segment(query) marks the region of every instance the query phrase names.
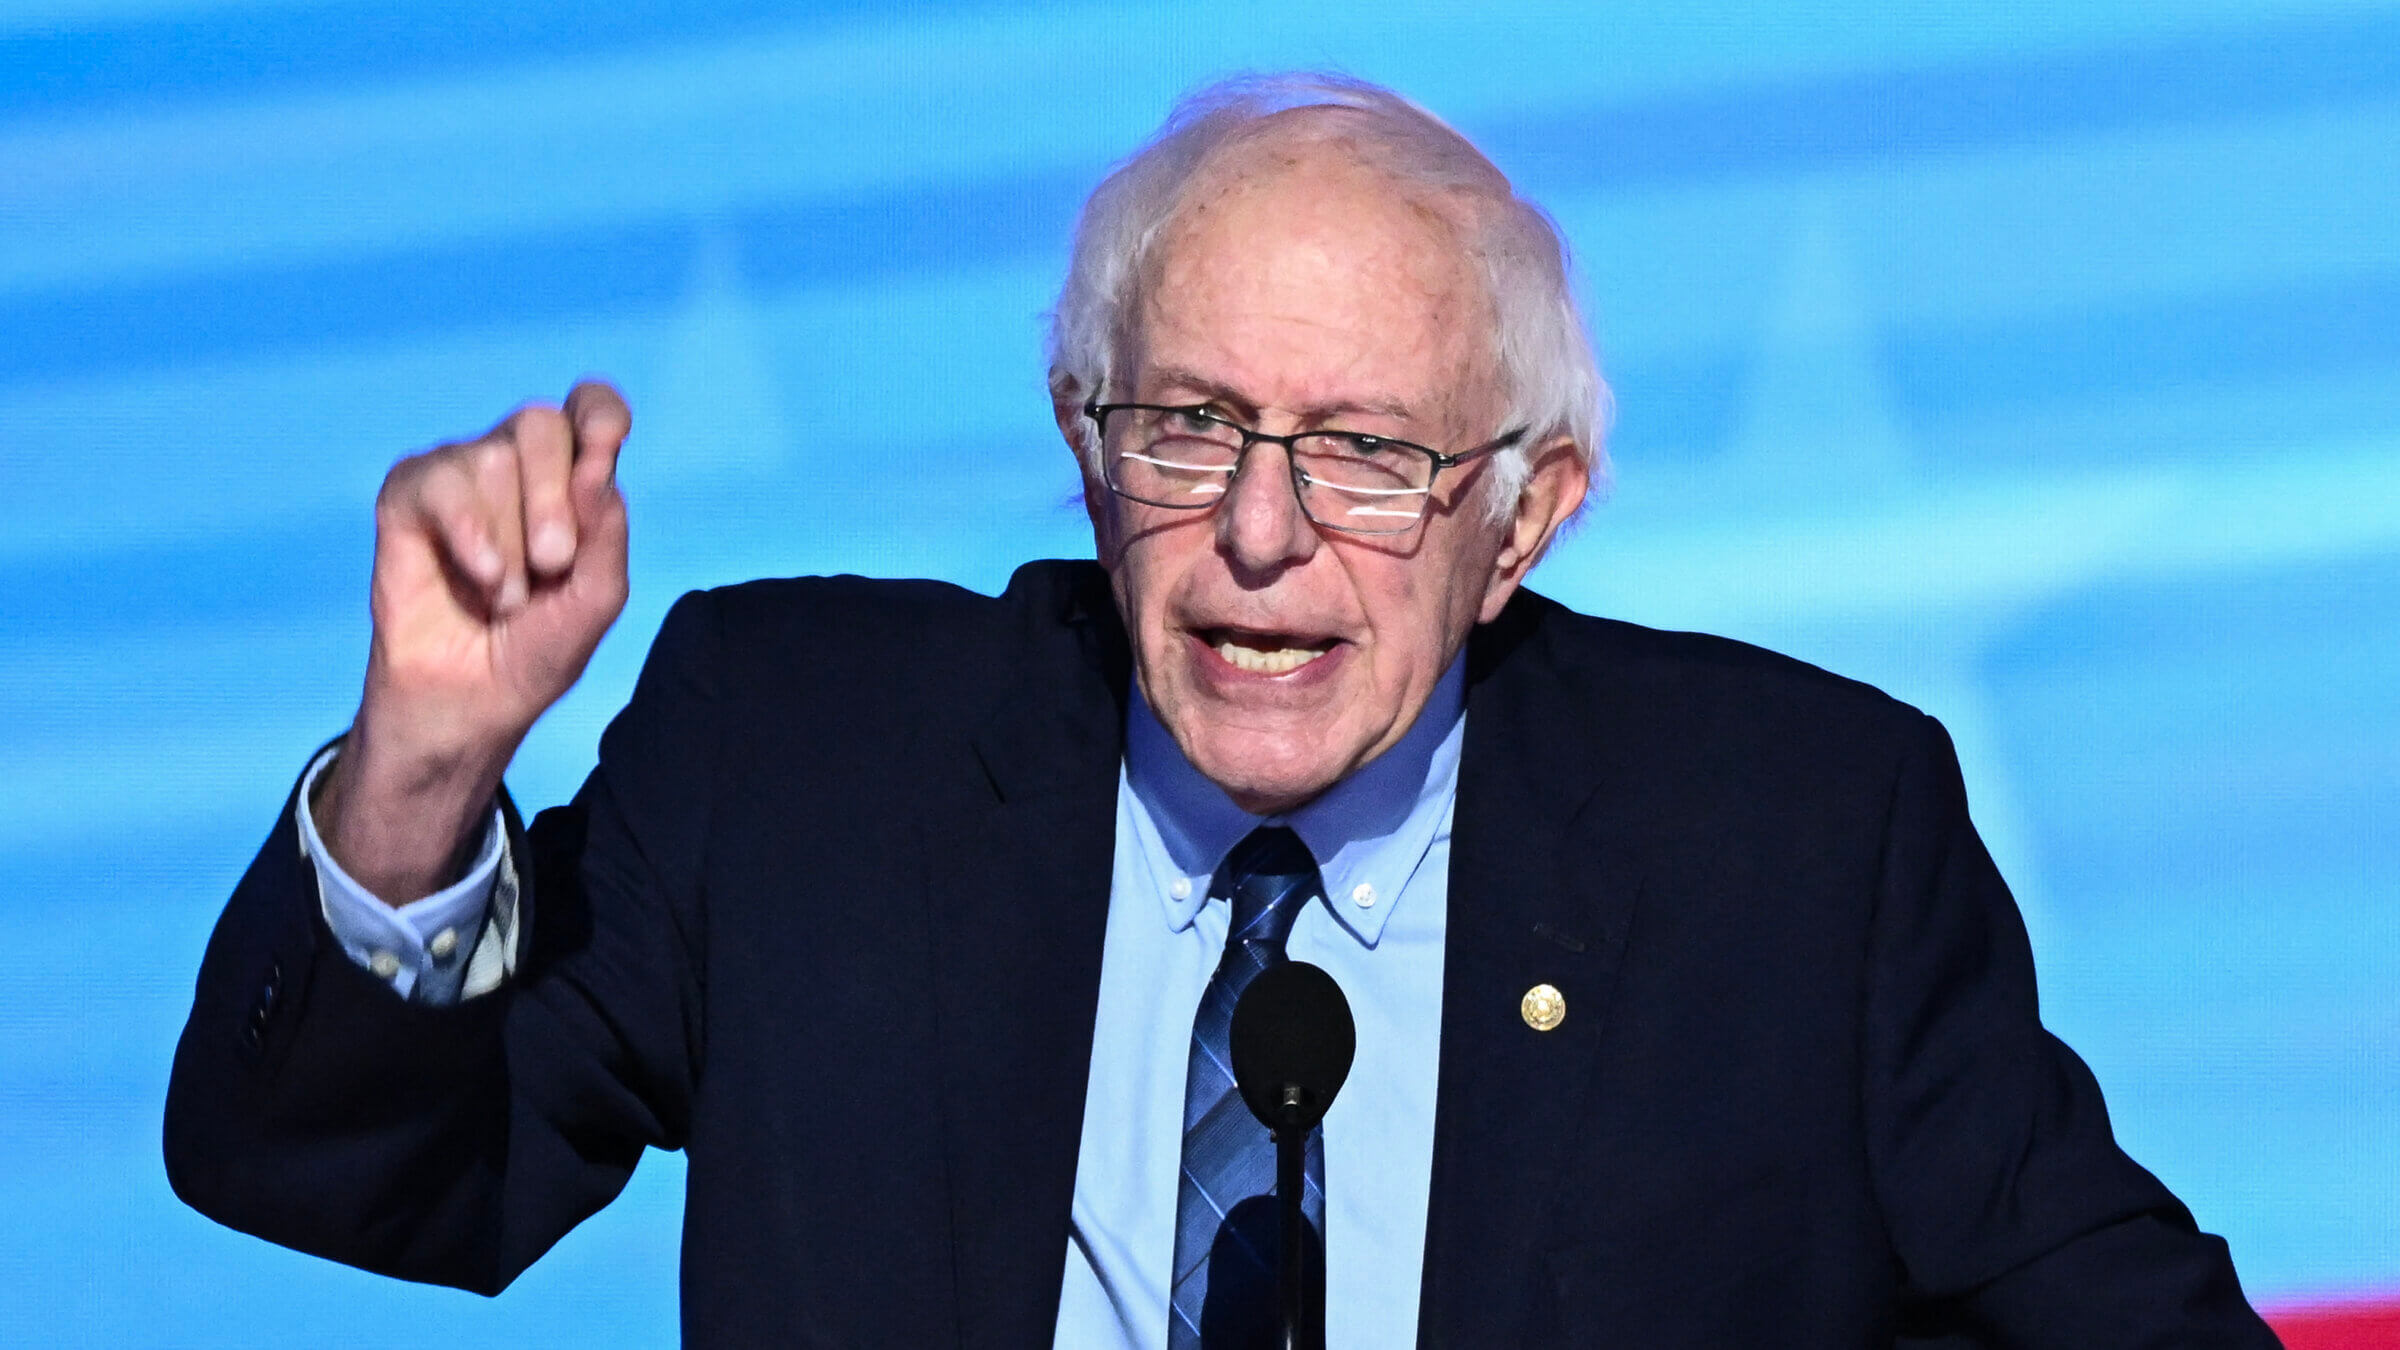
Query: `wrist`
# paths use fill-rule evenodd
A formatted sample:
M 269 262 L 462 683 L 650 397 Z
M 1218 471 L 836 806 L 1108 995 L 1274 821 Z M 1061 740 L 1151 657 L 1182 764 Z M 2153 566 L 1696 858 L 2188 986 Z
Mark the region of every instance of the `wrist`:
M 320 841 L 340 867 L 370 893 L 397 907 L 441 889 L 462 874 L 485 835 L 509 755 L 504 751 L 397 749 L 373 734 L 363 714 L 314 786 L 309 806 Z

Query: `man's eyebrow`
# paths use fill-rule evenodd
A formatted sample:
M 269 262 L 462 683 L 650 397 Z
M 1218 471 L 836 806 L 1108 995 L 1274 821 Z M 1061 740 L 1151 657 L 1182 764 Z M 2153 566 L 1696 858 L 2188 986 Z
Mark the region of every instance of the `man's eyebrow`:
M 1209 402 L 1222 404 L 1245 418 L 1255 417 L 1260 407 L 1238 390 L 1189 370 L 1173 367 L 1160 367 L 1151 372 L 1159 388 L 1187 392 Z M 1378 415 L 1413 421 L 1415 414 L 1408 404 L 1396 397 L 1361 400 L 1342 400 L 1292 410 L 1311 422 L 1357 414 Z

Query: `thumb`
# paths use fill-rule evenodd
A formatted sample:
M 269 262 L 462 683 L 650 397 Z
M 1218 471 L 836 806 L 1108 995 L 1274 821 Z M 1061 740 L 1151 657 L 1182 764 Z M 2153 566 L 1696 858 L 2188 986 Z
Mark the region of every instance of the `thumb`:
M 571 489 L 587 496 L 614 485 L 618 455 L 631 426 L 631 411 L 620 393 L 605 381 L 589 380 L 578 383 L 567 395 L 563 408 L 574 437 Z

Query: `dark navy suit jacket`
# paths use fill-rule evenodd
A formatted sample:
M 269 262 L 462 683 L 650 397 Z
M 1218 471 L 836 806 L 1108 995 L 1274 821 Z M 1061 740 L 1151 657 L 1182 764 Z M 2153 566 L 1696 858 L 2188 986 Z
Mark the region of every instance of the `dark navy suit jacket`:
M 402 1277 L 494 1292 L 619 1189 L 647 1145 L 689 1153 L 682 1291 L 687 1344 L 1048 1346 L 1061 1282 L 1107 908 L 1128 657 L 1103 574 L 1086 562 L 1029 565 L 997 600 L 926 582 L 766 581 L 688 597 L 674 608 L 584 790 L 515 839 L 529 878 L 521 969 L 501 991 L 446 1009 L 403 1004 L 330 941 L 287 808 L 210 941 L 167 1101 L 166 1158 L 176 1190 L 205 1213 L 275 1241 Z M 2042 1029 L 2020 916 L 1970 825 L 1951 746 L 1934 721 L 1865 687 L 1738 643 L 1585 618 L 1526 593 L 1474 637 L 1453 847 L 1435 1147 L 1419 1341 L 1422 1345 L 2270 1347 L 2219 1242 L 2113 1143 L 2099 1091 L 2081 1061 Z M 1536 1032 L 1518 1006 L 1537 982 L 1565 994 L 1565 1022 Z

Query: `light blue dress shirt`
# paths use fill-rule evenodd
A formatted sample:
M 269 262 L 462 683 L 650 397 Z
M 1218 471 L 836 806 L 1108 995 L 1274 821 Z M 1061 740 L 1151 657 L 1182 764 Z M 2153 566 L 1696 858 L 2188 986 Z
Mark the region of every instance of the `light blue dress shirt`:
M 1250 816 L 1192 767 L 1135 691 L 1118 798 L 1114 874 L 1056 1345 L 1063 1347 L 1162 1347 L 1166 1344 L 1186 1072 L 1194 1012 L 1225 947 L 1229 905 L 1206 900 L 1212 871 L 1236 842 L 1262 823 L 1289 824 L 1319 862 L 1326 900 L 1301 911 L 1286 945 L 1289 956 L 1323 967 L 1344 990 L 1357 1023 L 1357 1060 L 1324 1122 L 1327 1346 L 1383 1350 L 1415 1343 L 1433 1145 L 1451 820 L 1463 726 L 1464 662 L 1454 662 L 1416 723 L 1399 744 L 1288 817 Z
M 1325 1121 L 1327 1346 L 1381 1350 L 1415 1343 L 1432 1156 L 1451 823 L 1464 721 L 1464 659 L 1454 662 L 1403 741 L 1306 806 L 1282 818 L 1249 815 L 1191 766 L 1135 689 L 1118 794 L 1114 869 L 1067 1258 L 1055 1340 L 1057 1347 L 1163 1347 L 1166 1342 L 1185 1077 L 1193 1016 L 1226 942 L 1227 904 L 1206 901 L 1211 872 L 1233 844 L 1262 823 L 1289 824 L 1319 862 L 1326 898 L 1300 913 L 1286 946 L 1290 957 L 1322 966 L 1345 991 L 1357 1024 L 1357 1060 Z M 498 812 L 469 874 L 445 891 L 393 909 L 351 880 L 324 849 L 308 809 L 309 790 L 332 752 L 310 766 L 297 811 L 302 848 L 316 865 L 325 920 L 345 952 L 408 998 L 444 1004 L 497 983 L 492 901 L 496 885 L 512 882 Z

